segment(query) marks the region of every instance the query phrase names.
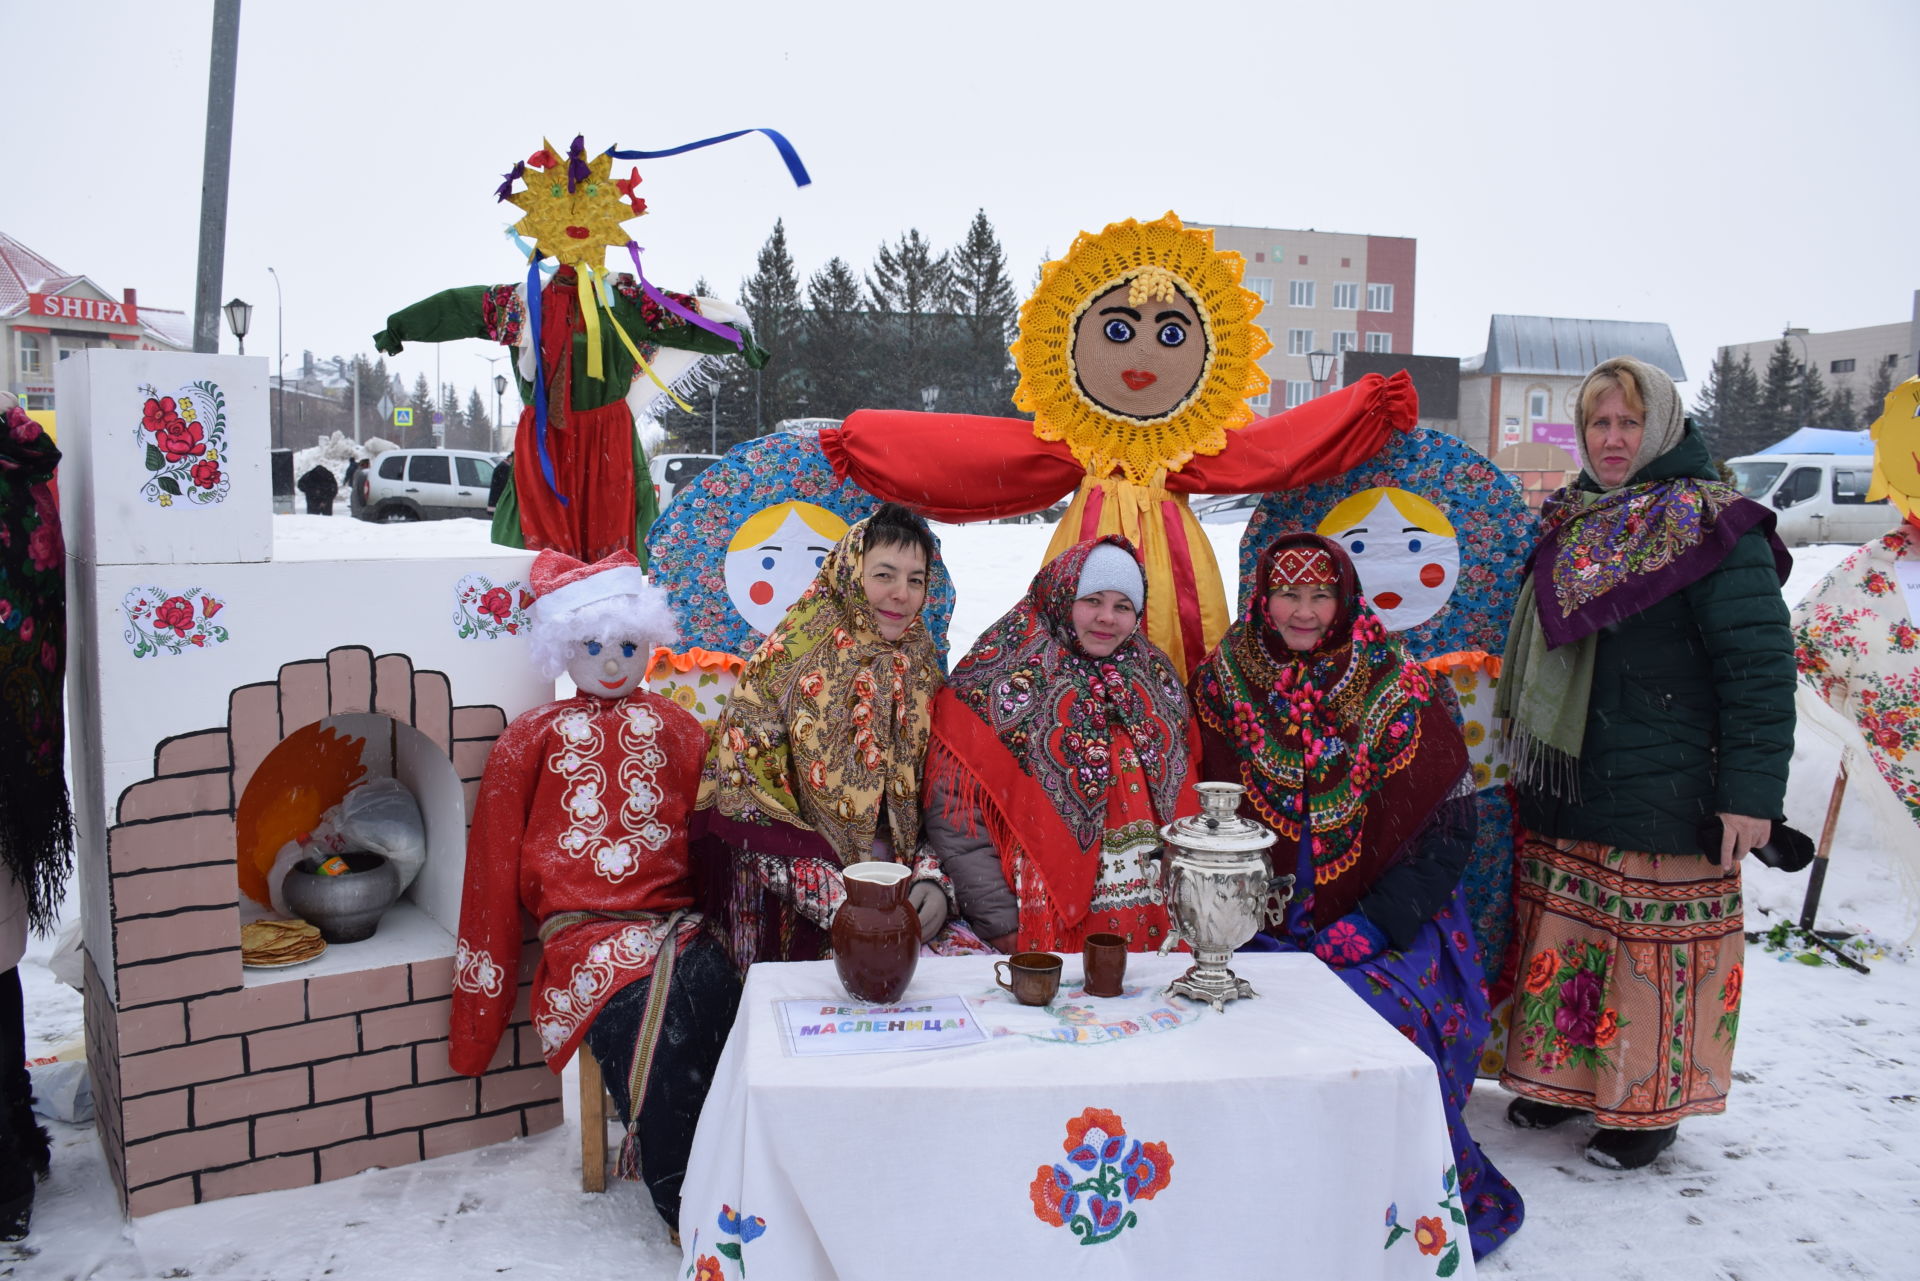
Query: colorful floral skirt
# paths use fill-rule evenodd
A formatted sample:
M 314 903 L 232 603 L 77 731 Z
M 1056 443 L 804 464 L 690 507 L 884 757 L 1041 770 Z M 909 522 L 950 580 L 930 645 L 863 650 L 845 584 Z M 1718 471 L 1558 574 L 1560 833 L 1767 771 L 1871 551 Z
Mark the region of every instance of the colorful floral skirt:
M 1738 1023 L 1744 949 L 1739 865 L 1727 870 L 1694 855 L 1655 855 L 1587 841 L 1560 841 L 1525 831 L 1518 852 L 1514 886 L 1518 965 L 1502 1084 L 1526 1098 L 1592 1111 L 1598 1124 L 1612 1128 L 1664 1128 L 1690 1116 L 1722 1112 L 1731 1083 L 1731 1064 Z

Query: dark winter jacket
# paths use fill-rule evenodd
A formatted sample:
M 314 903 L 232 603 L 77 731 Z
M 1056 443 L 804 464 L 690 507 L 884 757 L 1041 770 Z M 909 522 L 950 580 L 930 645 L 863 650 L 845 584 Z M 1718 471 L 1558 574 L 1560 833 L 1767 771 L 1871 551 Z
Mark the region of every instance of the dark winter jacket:
M 1542 835 L 1599 841 L 1642 852 L 1701 855 L 1696 833 L 1701 820 L 1719 812 L 1779 820 L 1793 744 L 1795 667 L 1788 611 L 1765 528 L 1744 534 L 1717 568 L 1693 584 L 1598 634 L 1585 735 L 1579 763 L 1579 800 L 1568 801 L 1539 790 L 1521 793 L 1520 820 Z M 1690 476 L 1711 480 L 1716 476 L 1701 438 L 1690 428 L 1680 444 L 1635 475 L 1635 482 Z

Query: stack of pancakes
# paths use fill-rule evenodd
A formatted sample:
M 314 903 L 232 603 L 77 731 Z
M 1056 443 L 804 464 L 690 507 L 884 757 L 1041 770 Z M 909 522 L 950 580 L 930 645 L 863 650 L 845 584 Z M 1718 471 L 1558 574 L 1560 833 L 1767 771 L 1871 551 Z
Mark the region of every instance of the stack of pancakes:
M 290 919 L 286 920 L 259 920 L 244 925 L 241 930 L 243 964 L 253 966 L 286 966 L 313 959 L 322 953 L 327 946 L 317 927 L 304 921 Z

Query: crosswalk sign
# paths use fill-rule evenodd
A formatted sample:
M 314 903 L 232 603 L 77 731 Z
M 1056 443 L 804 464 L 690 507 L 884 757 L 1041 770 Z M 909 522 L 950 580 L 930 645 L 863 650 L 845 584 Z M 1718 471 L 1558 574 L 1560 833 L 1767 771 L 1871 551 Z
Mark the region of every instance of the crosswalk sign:
M 410 427 L 413 423 L 414 410 L 406 407 L 397 407 L 393 413 L 393 424 L 397 427 Z

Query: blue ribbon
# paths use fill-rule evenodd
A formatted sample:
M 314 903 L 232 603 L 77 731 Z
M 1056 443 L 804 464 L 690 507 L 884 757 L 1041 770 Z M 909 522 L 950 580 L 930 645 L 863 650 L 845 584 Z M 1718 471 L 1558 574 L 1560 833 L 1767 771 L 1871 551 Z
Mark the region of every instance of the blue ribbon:
M 530 254 L 527 286 L 530 334 L 535 360 L 533 387 L 536 422 L 536 451 L 542 474 L 550 491 L 563 506 L 570 505 L 567 497 L 559 492 L 555 470 L 547 447 L 548 401 L 543 364 L 543 341 L 540 266 L 538 256 Z
M 606 154 L 621 160 L 664 158 L 707 147 L 754 133 L 764 134 L 773 142 L 797 186 L 810 185 L 811 178 L 791 143 L 778 131 L 762 128 L 750 128 L 712 137 L 669 149 L 654 151 L 620 150 L 610 147 Z

